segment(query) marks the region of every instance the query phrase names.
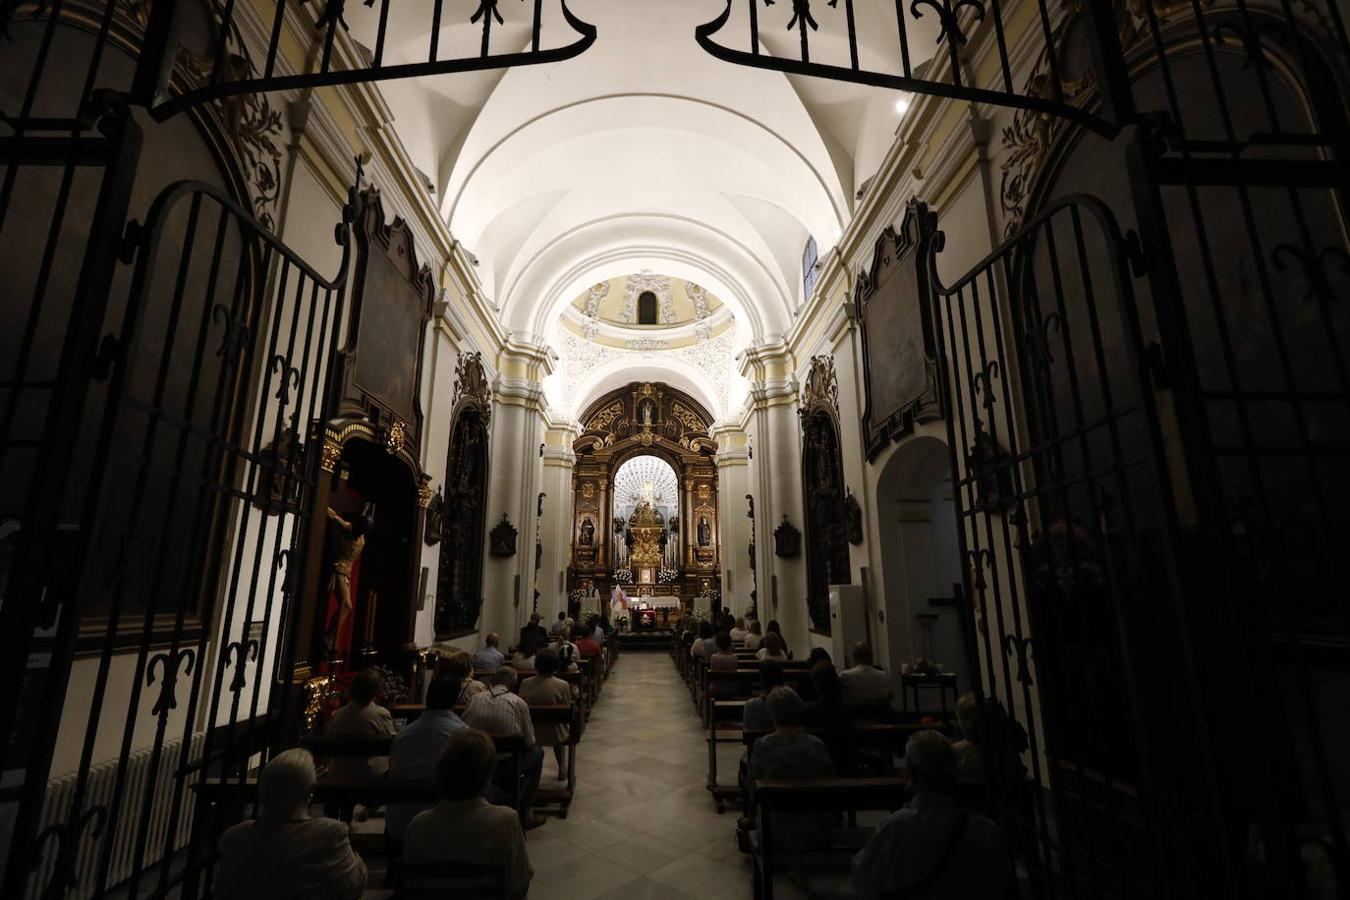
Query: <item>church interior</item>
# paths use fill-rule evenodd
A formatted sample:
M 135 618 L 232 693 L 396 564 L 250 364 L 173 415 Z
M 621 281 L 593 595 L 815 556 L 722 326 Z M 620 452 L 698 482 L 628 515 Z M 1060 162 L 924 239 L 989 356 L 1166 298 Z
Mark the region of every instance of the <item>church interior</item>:
M 0 0 L 0 896 L 7 898 L 622 897 L 1350 898 L 1350 580 L 1336 574 L 1350 543 L 1350 286 L 1350 8 L 1339 0 Z

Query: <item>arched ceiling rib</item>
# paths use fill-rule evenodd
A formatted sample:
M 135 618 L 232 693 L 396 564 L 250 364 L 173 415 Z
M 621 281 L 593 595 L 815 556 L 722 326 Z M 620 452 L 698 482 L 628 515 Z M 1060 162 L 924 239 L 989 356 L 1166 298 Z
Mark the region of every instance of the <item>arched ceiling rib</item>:
M 439 202 L 453 233 L 480 260 L 479 275 L 509 329 L 541 337 L 576 292 L 604 278 L 648 268 L 690 279 L 719 293 L 756 339 L 786 331 L 801 302 L 800 254 L 809 235 L 826 251 L 847 223 L 857 185 L 873 173 L 897 125 L 893 96 L 860 86 L 815 81 L 723 64 L 704 53 L 693 40 L 694 27 L 722 13 L 726 0 L 569 0 L 574 14 L 598 27 L 597 43 L 580 57 L 555 65 L 383 85 L 414 163 L 436 180 Z M 888 18 L 858 3 L 863 62 L 882 63 L 895 36 L 881 33 Z M 785 30 L 792 3 L 780 3 L 761 12 L 761 36 L 768 50 L 786 53 L 796 34 Z M 812 54 L 844 54 L 842 15 L 819 3 L 821 30 L 813 37 Z M 526 43 L 529 32 L 526 5 L 502 7 L 507 24 L 493 31 L 494 46 Z M 387 53 L 424 56 L 427 35 L 390 34 Z M 370 46 L 376 23 L 364 8 L 349 12 L 354 37 Z M 441 32 L 444 43 L 472 39 L 468 24 L 455 22 Z M 545 0 L 545 29 L 562 26 L 558 0 Z

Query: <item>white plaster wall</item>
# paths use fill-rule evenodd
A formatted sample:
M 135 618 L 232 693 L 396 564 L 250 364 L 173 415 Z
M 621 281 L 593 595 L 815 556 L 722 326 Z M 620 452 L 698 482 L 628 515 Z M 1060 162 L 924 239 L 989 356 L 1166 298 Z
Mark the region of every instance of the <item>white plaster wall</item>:
M 723 605 L 729 607 L 736 616 L 743 615 L 749 608 L 753 580 L 747 549 L 750 542 L 751 521 L 747 514 L 746 494 L 751 493 L 750 470 L 749 460 L 744 451 L 719 451 L 718 466 L 719 535 L 721 540 L 720 555 L 722 566 Z
M 516 555 L 508 557 L 486 556 L 483 587 L 484 601 L 479 622 L 480 635 L 496 630 L 509 645 L 531 613 L 534 565 L 533 543 L 536 495 L 543 471 L 538 449 L 544 434 L 543 418 L 536 405 L 523 405 L 521 397 L 513 396 L 505 403 L 500 385 L 494 407 L 490 438 L 490 463 L 486 528 L 489 532 L 502 521 L 504 513 L 519 532 Z M 528 386 L 519 391 L 512 387 L 512 394 L 529 393 Z
M 801 456 L 794 389 L 755 411 L 759 440 L 756 449 L 758 466 L 757 525 L 761 562 L 759 573 L 761 620 L 778 620 L 790 648 L 796 654 L 802 654 L 813 645 L 806 605 L 806 581 L 804 556 L 780 557 L 774 553 L 773 533 L 785 516 L 800 531 L 804 523 L 800 485 Z
M 458 344 L 444 316 L 439 315 L 434 318 L 431 334 L 427 338 L 428 353 L 423 362 L 424 374 L 422 405 L 424 416 L 424 433 L 421 459 L 423 470 L 431 476 L 432 491 L 443 487 L 446 481 L 450 431 L 452 422 L 456 368 L 461 355 Z M 435 603 L 440 545 L 428 546 L 424 542 L 421 548 L 421 567 L 426 570 L 425 594 L 415 600 L 420 606 L 415 622 L 413 640 L 419 646 L 427 646 L 435 641 Z
M 540 594 L 539 609 L 545 621 L 552 621 L 567 605 L 567 593 L 565 575 L 571 554 L 571 532 L 573 493 L 572 484 L 575 458 L 571 451 L 547 448 L 543 460 L 541 489 L 548 494 L 544 501 L 544 515 L 540 525 L 540 534 L 543 548 L 542 563 L 537 573 L 535 585 Z

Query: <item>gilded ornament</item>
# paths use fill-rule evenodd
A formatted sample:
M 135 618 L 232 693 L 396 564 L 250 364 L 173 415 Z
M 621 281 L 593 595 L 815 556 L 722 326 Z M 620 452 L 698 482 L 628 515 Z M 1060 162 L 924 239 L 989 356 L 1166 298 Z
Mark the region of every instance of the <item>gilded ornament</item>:
M 321 456 L 321 469 L 328 473 L 335 473 L 342 454 L 342 444 L 329 438 L 325 438 L 322 445 Z
M 331 678 L 327 676 L 319 676 L 306 680 L 302 686 L 305 695 L 306 703 L 304 714 L 304 725 L 306 733 L 313 733 L 318 726 L 320 717 L 331 687 Z
M 395 421 L 388 431 L 386 436 L 385 445 L 385 450 L 391 454 L 396 454 L 400 452 L 404 449 L 406 442 L 406 430 L 401 422 Z

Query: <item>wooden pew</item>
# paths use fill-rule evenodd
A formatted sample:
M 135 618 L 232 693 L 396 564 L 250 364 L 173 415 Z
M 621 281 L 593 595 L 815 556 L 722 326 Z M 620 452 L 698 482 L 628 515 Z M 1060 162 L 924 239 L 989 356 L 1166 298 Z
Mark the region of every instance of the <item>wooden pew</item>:
M 908 802 L 912 792 L 907 778 L 852 778 L 765 780 L 756 781 L 752 787 L 757 833 L 751 843 L 753 868 L 753 896 L 758 900 L 773 900 L 774 840 L 771 813 L 790 811 L 841 812 L 853 813 L 872 810 L 894 811 Z M 861 844 L 849 843 L 843 847 L 823 848 L 856 850 Z
M 740 786 L 721 786 L 718 782 L 717 743 L 739 743 L 741 739 L 741 726 L 746 697 L 751 696 L 760 679 L 758 670 L 743 669 L 732 672 L 704 672 L 705 687 L 702 692 L 703 700 L 700 711 L 706 729 L 708 749 L 708 775 L 707 788 L 712 795 L 719 813 L 724 811 L 726 801 L 740 797 Z M 805 672 L 785 672 L 785 683 L 790 685 L 810 676 Z M 737 697 L 719 698 L 716 686 L 730 685 Z
M 719 814 L 724 812 L 727 802 L 737 802 L 742 794 L 740 785 L 719 785 L 718 780 L 717 744 L 739 742 L 746 700 L 713 701 L 709 714 L 707 730 L 708 738 L 708 779 L 706 787 L 712 796 Z M 719 731 L 727 731 L 727 736 L 718 736 Z
M 506 895 L 506 872 L 503 867 L 457 861 L 444 862 L 400 863 L 395 880 L 395 897 L 401 900 L 437 900 L 448 897 L 461 898 L 465 900 L 498 900 Z
M 205 862 L 215 858 L 217 842 L 226 829 L 247 817 L 247 810 L 255 805 L 258 785 L 256 770 L 241 782 L 238 777 L 215 777 L 189 786 L 193 793 L 193 815 L 189 847 L 205 856 Z M 314 787 L 312 802 L 348 813 L 345 821 L 350 821 L 350 812 L 359 804 L 370 808 L 391 803 L 412 803 L 432 805 L 438 801 L 436 787 L 433 782 L 397 782 L 382 780 L 354 782 L 318 781 Z M 199 878 L 206 868 L 193 866 L 182 888 L 183 899 L 194 900 L 201 895 Z M 382 753 L 389 752 L 386 744 Z
M 559 818 L 566 818 L 576 791 L 577 775 L 577 746 L 581 739 L 586 724 L 579 700 L 576 704 L 530 705 L 531 721 L 536 730 L 536 737 L 541 728 L 564 724 L 570 726 L 566 753 L 567 776 L 565 788 L 539 788 L 535 798 L 537 806 L 557 806 Z M 415 720 L 426 707 L 420 705 L 400 705 L 393 709 L 394 718 L 403 718 L 409 721 Z M 508 738 L 494 737 L 494 742 L 518 741 L 524 750 L 523 738 L 517 737 Z M 387 755 L 387 748 L 384 753 L 354 753 L 350 755 Z M 464 707 L 456 707 L 456 715 L 463 715 Z M 390 737 L 376 740 L 391 741 Z
M 580 742 L 585 725 L 585 719 L 579 703 L 570 705 L 531 705 L 531 720 L 536 730 L 536 736 L 541 727 L 552 727 L 560 724 L 569 726 L 569 736 L 566 744 L 567 772 L 565 787 L 553 788 L 539 787 L 535 796 L 535 806 L 557 806 L 559 817 L 566 820 L 570 805 L 576 793 L 577 775 L 577 746 Z
M 357 757 L 388 756 L 394 740 L 393 736 L 365 738 L 320 736 L 307 738 L 300 744 L 312 753 L 317 761 L 340 757 Z M 522 736 L 494 736 L 493 741 L 498 753 L 512 757 L 517 777 L 513 783 L 519 785 L 520 761 L 527 747 Z M 341 813 L 335 817 L 350 820 L 352 810 L 348 807 L 339 807 Z M 363 783 L 378 786 L 400 783 L 387 779 Z M 512 807 L 519 808 L 522 798 L 517 795 L 512 795 Z M 379 806 L 380 802 L 370 803 L 361 802 L 368 807 Z M 321 779 L 317 784 L 331 784 L 325 779 Z M 430 802 L 437 802 L 434 793 Z
M 825 726 L 803 728 L 807 733 L 819 738 L 825 743 L 836 766 L 835 774 L 841 777 L 878 776 L 893 774 L 893 756 L 902 756 L 910 736 L 928 727 L 912 723 L 903 724 L 860 720 L 849 727 Z M 879 751 L 884 771 L 862 771 L 855 751 L 861 748 Z M 742 731 L 741 740 L 749 754 L 758 740 L 772 731 Z

